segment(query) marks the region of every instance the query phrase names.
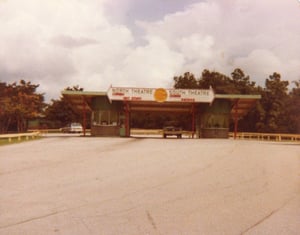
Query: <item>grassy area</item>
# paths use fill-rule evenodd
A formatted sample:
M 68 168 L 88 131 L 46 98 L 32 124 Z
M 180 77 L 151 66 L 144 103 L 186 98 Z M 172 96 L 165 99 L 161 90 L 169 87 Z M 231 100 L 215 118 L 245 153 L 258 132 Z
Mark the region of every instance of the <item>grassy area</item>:
M 12 138 L 10 142 L 9 143 L 9 139 L 7 138 L 0 138 L 0 146 L 19 143 L 35 140 L 37 140 L 43 138 L 42 136 L 38 136 L 34 138 L 31 138 L 31 137 L 27 139 L 25 136 L 23 137 L 21 137 L 20 140 L 17 138 Z

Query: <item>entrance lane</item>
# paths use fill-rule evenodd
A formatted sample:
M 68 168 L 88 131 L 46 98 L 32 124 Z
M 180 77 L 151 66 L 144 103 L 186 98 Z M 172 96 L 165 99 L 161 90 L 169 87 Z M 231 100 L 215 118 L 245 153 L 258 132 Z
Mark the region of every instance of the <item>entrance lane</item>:
M 272 233 L 280 230 L 285 234 L 294 234 L 300 230 L 299 219 L 300 213 L 299 196 L 300 164 L 299 146 L 268 142 L 190 139 L 177 140 L 121 138 L 85 138 L 75 137 L 56 137 L 14 145 L 0 147 L 0 181 L 1 199 L 0 234 L 18 234 L 23 233 L 38 234 L 42 233 L 81 234 L 121 234 L 239 234 Z

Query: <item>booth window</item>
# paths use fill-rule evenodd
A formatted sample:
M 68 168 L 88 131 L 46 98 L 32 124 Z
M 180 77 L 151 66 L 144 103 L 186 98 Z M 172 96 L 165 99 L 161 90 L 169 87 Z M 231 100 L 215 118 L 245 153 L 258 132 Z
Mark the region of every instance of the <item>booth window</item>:
M 92 123 L 95 125 L 117 125 L 118 123 L 118 112 L 116 111 L 106 110 L 103 110 L 99 111 L 94 111 L 92 115 Z

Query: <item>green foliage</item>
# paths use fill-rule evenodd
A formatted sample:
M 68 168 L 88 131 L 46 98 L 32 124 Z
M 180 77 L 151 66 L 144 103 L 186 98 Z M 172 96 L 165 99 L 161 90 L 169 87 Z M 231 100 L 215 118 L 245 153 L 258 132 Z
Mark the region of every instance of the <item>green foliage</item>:
M 0 105 L 1 103 L 0 112 L 0 132 L 4 133 L 11 129 L 19 132 L 23 132 L 27 130 L 28 120 L 39 117 L 42 113 L 45 106 L 44 99 L 44 94 L 37 93 L 36 89 L 40 86 L 31 83 L 21 79 L 19 83 L 5 84 L 7 83 L 0 83 Z
M 217 94 L 262 94 L 262 98 L 257 104 L 244 118 L 239 121 L 239 130 L 253 132 L 277 132 L 300 133 L 300 81 L 294 81 L 292 90 L 288 91 L 289 82 L 282 80 L 280 74 L 274 73 L 267 78 L 265 82 L 265 87 L 257 86 L 239 67 L 232 72 L 230 77 L 215 71 L 204 70 L 199 78 L 196 78 L 193 73 L 187 72 L 182 75 L 174 77 L 174 88 L 179 89 L 207 89 L 212 87 Z M 51 122 L 61 126 L 71 122 L 77 122 L 81 120 L 81 114 L 75 113 L 72 109 L 67 101 L 62 97 L 57 100 L 53 100 L 47 106 L 44 102 L 44 94 L 36 93 L 39 86 L 22 80 L 18 83 L 8 84 L 0 81 L 0 133 L 4 133 L 10 130 L 13 130 L 21 132 L 26 131 L 29 120 L 42 117 Z M 191 115 L 178 113 L 133 113 L 131 117 L 131 126 L 141 128 L 161 128 L 169 121 L 177 120 L 179 125 L 187 130 L 191 130 Z M 77 85 L 72 87 L 68 87 L 64 90 L 79 91 L 83 91 L 83 89 Z
M 36 140 L 39 140 L 43 138 L 42 136 L 38 136 L 33 139 L 34 138 L 28 138 L 24 136 L 20 137 L 19 139 L 19 137 L 11 138 L 10 142 L 9 139 L 10 138 L 1 138 L 0 141 L 0 146 L 12 144 L 22 143 L 24 142 Z
M 280 74 L 274 72 L 272 76 L 271 74 L 267 80 L 266 78 L 265 88 L 262 92 L 262 98 L 261 103 L 264 111 L 260 113 L 260 121 L 257 123 L 258 127 L 258 131 L 265 132 L 281 132 L 283 133 L 291 131 L 288 128 L 288 121 L 289 117 L 287 115 L 287 104 L 290 98 L 288 95 L 288 87 L 289 83 L 286 81 L 282 81 Z
M 292 83 L 294 83 L 296 87 L 292 89 L 292 90 L 289 95 L 289 99 L 286 106 L 284 106 L 288 109 L 286 110 L 287 114 L 286 114 L 289 119 L 287 123 L 286 123 L 288 127 L 289 132 L 294 133 L 300 133 L 300 79 L 299 81 L 295 81 Z
M 186 72 L 183 76 L 175 77 L 174 78 L 175 83 L 174 88 L 179 89 L 177 88 L 186 89 L 196 89 L 200 86 L 198 86 L 198 82 L 195 77 L 192 73 Z
M 46 110 L 45 111 L 45 118 L 49 121 L 50 121 L 57 127 L 65 126 L 67 124 L 73 122 L 81 122 L 82 118 L 82 116 L 74 111 L 67 100 L 63 97 L 59 98 L 61 99 L 56 100 L 52 99 L 50 104 L 48 105 Z M 84 89 L 79 87 L 77 84 L 76 86 L 70 87 L 65 88 L 65 90 L 72 91 L 83 91 Z
M 244 73 L 241 69 L 237 68 L 231 74 L 231 78 L 221 73 L 214 71 L 210 71 L 206 69 L 203 71 L 200 78 L 195 78 L 194 74 L 187 72 L 182 76 L 178 76 L 174 77 L 174 88 L 179 89 L 208 89 L 211 87 L 214 89 L 215 93 L 222 94 L 258 94 L 258 87 L 256 87 L 255 82 L 250 81 L 250 77 Z
M 232 94 L 235 92 L 235 88 L 232 84 L 232 80 L 227 76 L 218 72 L 212 71 L 212 72 L 208 70 L 205 69 L 202 73 L 202 75 L 200 79 L 198 80 L 199 88 L 203 89 L 207 89 L 210 87 L 212 87 L 216 93 L 221 94 Z
M 49 104 L 45 111 L 45 118 L 49 121 L 51 121 L 56 128 L 64 126 L 69 123 L 74 122 L 76 122 L 81 119 L 79 119 L 79 115 L 74 112 L 70 106 L 70 104 L 62 97 L 61 99 L 57 100 L 51 100 L 51 104 Z
M 293 82 L 296 86 L 289 94 L 288 91 L 289 82 L 281 79 L 281 75 L 277 73 L 274 73 L 267 78 L 265 82 L 265 87 L 256 86 L 255 82 L 251 81 L 250 77 L 243 72 L 239 67 L 232 72 L 230 77 L 215 71 L 203 70 L 201 77 L 197 79 L 192 73 L 185 73 L 184 76 L 174 77 L 174 88 L 179 88 L 186 89 L 190 88 L 207 89 L 211 86 L 217 94 L 258 94 L 262 95 L 262 99 L 257 104 L 243 119 L 239 121 L 239 131 L 260 132 L 271 132 L 294 133 L 300 133 L 300 81 Z
M 233 88 L 234 86 L 233 92 L 234 90 L 235 94 L 258 94 L 260 88 L 256 86 L 255 82 L 251 81 L 250 82 L 250 78 L 247 74 L 247 77 L 242 70 L 238 68 L 231 73 L 232 80 L 231 81 Z
M 83 91 L 84 89 L 85 88 L 81 88 L 79 85 L 75 85 L 72 87 L 68 87 L 63 90 L 70 91 Z

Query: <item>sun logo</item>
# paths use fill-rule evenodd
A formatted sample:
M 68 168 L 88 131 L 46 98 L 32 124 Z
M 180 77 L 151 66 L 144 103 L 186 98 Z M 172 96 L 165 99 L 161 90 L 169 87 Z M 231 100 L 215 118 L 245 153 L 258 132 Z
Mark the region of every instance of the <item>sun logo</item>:
M 154 95 L 154 99 L 158 102 L 165 102 L 167 98 L 168 94 L 166 90 L 162 88 L 159 88 L 155 90 Z

